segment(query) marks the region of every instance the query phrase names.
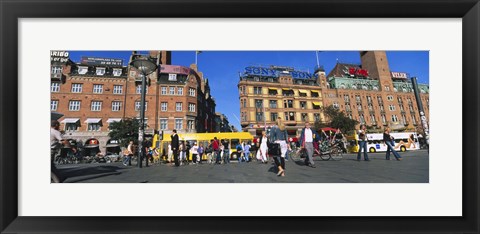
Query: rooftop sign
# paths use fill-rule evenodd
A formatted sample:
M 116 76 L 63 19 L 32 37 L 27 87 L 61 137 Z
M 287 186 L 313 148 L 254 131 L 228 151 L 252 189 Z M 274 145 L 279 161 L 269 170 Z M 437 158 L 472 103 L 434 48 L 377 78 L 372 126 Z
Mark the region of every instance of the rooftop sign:
M 67 51 L 51 51 L 50 55 L 51 57 L 51 62 L 59 62 L 64 63 L 68 61 L 69 57 L 69 52 Z
M 81 64 L 87 65 L 104 66 L 122 66 L 123 64 L 123 60 L 121 59 L 104 58 L 92 57 L 87 57 L 85 56 L 81 58 Z
M 290 71 L 284 70 L 282 71 L 274 69 L 259 67 L 246 67 L 245 70 L 245 74 L 250 75 L 256 75 L 266 77 L 277 77 L 281 74 L 288 74 L 292 76 L 292 78 L 297 79 L 310 79 L 314 78 L 312 74 L 307 72 L 296 71 L 292 70 Z
M 408 77 L 407 73 L 401 72 L 391 72 L 392 78 L 403 79 L 408 79 Z
M 185 67 L 176 65 L 160 65 L 160 73 L 169 74 L 180 74 L 189 75 L 190 73 L 190 68 Z

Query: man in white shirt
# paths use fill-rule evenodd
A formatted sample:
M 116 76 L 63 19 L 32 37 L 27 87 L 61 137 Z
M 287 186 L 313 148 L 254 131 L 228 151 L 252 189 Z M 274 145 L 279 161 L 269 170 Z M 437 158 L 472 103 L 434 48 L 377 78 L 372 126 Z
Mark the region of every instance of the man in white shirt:
M 306 127 L 302 129 L 302 132 L 300 138 L 300 143 L 301 147 L 306 149 L 307 151 L 308 163 L 306 159 L 306 164 L 313 168 L 315 168 L 314 162 L 313 159 L 313 155 L 314 149 L 313 142 L 318 139 L 318 133 L 314 130 L 310 128 L 310 123 L 306 122 L 305 126 Z

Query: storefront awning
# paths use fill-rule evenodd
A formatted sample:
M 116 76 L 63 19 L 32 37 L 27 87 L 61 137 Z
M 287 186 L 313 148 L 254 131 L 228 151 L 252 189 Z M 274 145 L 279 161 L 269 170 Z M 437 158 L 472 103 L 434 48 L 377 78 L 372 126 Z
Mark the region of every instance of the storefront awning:
M 110 118 L 105 122 L 109 123 L 116 122 L 120 122 L 121 120 L 121 118 Z
M 101 118 L 87 118 L 85 122 L 86 123 L 99 123 L 101 120 Z
M 311 102 L 314 104 L 312 105 L 321 106 L 321 103 L 319 102 Z
M 311 92 L 319 93 L 319 91 L 311 90 Z
M 308 91 L 307 90 L 303 90 L 299 89 L 299 92 L 302 93 L 308 93 Z
M 282 88 L 282 90 L 288 91 L 292 90 L 289 88 Z
M 79 121 L 79 118 L 65 118 L 65 119 L 60 122 L 62 123 L 75 123 Z

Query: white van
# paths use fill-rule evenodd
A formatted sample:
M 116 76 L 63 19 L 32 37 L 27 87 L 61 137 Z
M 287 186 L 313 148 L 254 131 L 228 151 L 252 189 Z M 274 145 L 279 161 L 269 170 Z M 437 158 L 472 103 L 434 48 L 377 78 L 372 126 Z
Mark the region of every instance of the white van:
M 420 149 L 420 147 L 417 132 L 399 132 L 397 133 L 389 133 L 394 138 L 395 143 L 394 150 L 404 152 L 408 150 L 416 150 Z M 387 146 L 383 140 L 383 133 L 376 133 L 374 134 L 367 134 L 367 147 L 368 151 L 372 153 L 377 152 L 383 152 L 387 151 Z

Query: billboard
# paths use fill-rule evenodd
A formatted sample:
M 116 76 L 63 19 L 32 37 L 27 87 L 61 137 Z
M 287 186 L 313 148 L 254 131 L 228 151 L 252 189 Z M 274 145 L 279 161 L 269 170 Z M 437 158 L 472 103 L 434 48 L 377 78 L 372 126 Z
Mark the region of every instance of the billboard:
M 176 65 L 160 65 L 160 73 L 169 74 L 180 74 L 189 75 L 190 73 L 190 68 Z
M 121 59 L 106 58 L 94 57 L 87 57 L 85 56 L 81 58 L 81 64 L 87 65 L 102 66 L 122 66 L 123 64 L 123 60 Z

